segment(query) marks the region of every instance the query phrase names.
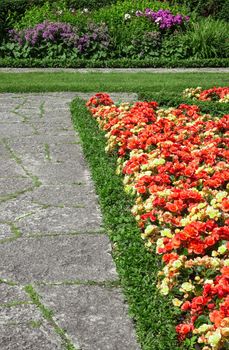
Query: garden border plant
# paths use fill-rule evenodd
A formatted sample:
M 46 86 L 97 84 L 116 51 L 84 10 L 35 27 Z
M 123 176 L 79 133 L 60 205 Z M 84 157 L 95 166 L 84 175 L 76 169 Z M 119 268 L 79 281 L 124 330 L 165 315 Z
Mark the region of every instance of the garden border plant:
M 160 296 L 156 288 L 156 275 L 160 265 L 159 259 L 146 251 L 142 240 L 140 236 L 140 232 L 130 211 L 130 201 L 123 189 L 122 179 L 115 174 L 116 157 L 111 157 L 106 154 L 104 133 L 99 130 L 96 122 L 87 110 L 84 101 L 77 99 L 71 104 L 72 118 L 75 129 L 79 132 L 85 156 L 89 164 L 95 185 L 103 215 L 105 225 L 113 246 L 113 256 L 116 262 L 118 272 L 124 292 L 128 300 L 130 313 L 136 324 L 136 331 L 143 350 L 178 350 L 174 325 L 175 323 L 175 311 L 171 309 L 168 302 Z
M 185 67 L 228 66 L 228 48 L 226 33 L 229 25 L 226 21 L 200 17 L 195 12 L 190 13 L 187 6 L 182 4 L 178 1 L 173 1 L 172 5 L 168 2 L 144 0 L 145 1 L 117 0 L 110 6 L 104 6 L 90 12 L 87 7 L 79 10 L 72 6 L 68 0 L 51 3 L 47 0 L 42 7 L 35 6 L 26 11 L 23 17 L 18 22 L 13 14 L 9 14 L 9 24 L 13 30 L 6 30 L 0 49 L 0 57 L 8 59 L 2 61 L 2 65 L 24 66 L 28 66 L 89 67 Z M 34 63 L 23 60 L 31 57 L 42 59 Z M 55 31 L 54 27 L 61 28 L 62 32 Z M 19 62 L 10 61 L 15 57 Z
M 227 129 L 227 116 L 212 119 L 211 115 L 201 114 L 197 106 L 182 104 L 176 109 L 157 110 L 155 116 L 156 102 L 138 102 L 129 109 L 129 105 L 116 106 L 107 94 L 96 94 L 88 101 L 87 105 L 100 126 L 106 133 L 107 142 L 106 151 L 113 154 L 117 151 L 119 155 L 117 171 L 124 174 L 125 191 L 135 197 L 135 204 L 131 210 L 143 232 L 141 237 L 147 240 L 146 245 L 154 253 L 154 246 L 157 245 L 156 252 L 163 255 L 163 260 L 167 265 L 157 274 L 164 278 L 157 284 L 162 294 L 166 295 L 174 289 L 176 299 L 172 302 L 185 313 L 176 328 L 180 341 L 188 337 L 184 343 L 192 349 L 196 342 L 203 344 L 203 349 L 226 349 L 228 344 L 228 308 L 228 256 L 215 258 L 227 252 L 228 222 L 226 214 L 229 202 L 225 191 L 229 174 L 226 166 L 227 152 L 225 148 L 227 139 L 219 134 Z M 204 91 L 201 98 L 216 98 L 215 94 L 222 99 L 227 96 L 228 88 L 218 88 Z M 189 147 L 198 151 L 198 155 L 189 153 Z M 189 138 L 182 130 L 186 130 L 191 133 Z M 212 152 L 207 155 L 206 150 L 208 145 Z M 196 134 L 197 130 L 200 138 L 204 137 L 201 143 Z M 192 331 L 200 336 L 191 336 Z M 220 159 L 213 156 L 220 153 Z M 207 172 L 199 173 L 204 168 Z M 203 125 L 203 117 L 207 123 Z M 214 133 L 209 133 L 210 127 Z M 214 134 L 220 137 L 214 139 Z M 187 165 L 191 160 L 193 165 Z M 211 163 L 211 173 L 208 172 Z M 203 165 L 206 155 L 208 157 Z M 181 150 L 183 144 L 185 150 Z M 193 166 L 197 170 L 193 172 Z

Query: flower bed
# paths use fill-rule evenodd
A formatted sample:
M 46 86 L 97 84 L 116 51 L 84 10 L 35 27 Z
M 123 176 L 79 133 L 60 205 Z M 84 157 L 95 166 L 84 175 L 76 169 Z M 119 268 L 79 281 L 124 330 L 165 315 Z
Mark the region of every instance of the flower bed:
M 228 241 L 229 233 L 228 222 L 229 200 L 227 195 L 229 175 L 228 152 L 229 115 L 213 119 L 210 115 L 202 114 L 197 106 L 182 104 L 177 108 L 159 109 L 156 102 L 137 102 L 133 105 L 123 104 L 116 106 L 107 94 L 97 94 L 88 101 L 87 105 L 92 114 L 106 134 L 108 152 L 117 152 L 119 156 L 117 172 L 124 175 L 124 190 L 136 199 L 132 212 L 142 230 L 142 236 L 148 249 L 162 256 L 163 268 L 158 274 L 158 287 L 162 294 L 173 294 L 173 303 L 181 312 L 179 323 L 176 328 L 179 340 L 190 344 L 198 344 L 198 349 L 225 349 L 229 335 L 229 276 Z
M 228 103 L 229 101 L 229 87 L 214 87 L 210 89 L 204 90 L 200 87 L 196 87 L 198 88 L 188 88 L 183 91 L 183 97 L 188 98 L 190 98 L 194 100 L 207 101 L 216 101 L 222 103 Z

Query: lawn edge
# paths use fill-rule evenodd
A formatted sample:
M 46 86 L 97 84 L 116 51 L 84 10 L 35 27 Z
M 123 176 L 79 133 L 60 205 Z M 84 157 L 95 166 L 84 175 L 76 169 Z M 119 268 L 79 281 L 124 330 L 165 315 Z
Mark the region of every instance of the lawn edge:
M 147 252 L 143 242 L 140 236 L 140 232 L 130 211 L 131 200 L 125 193 L 123 189 L 122 179 L 115 174 L 116 163 L 116 159 L 115 155 L 111 157 L 105 153 L 105 142 L 104 133 L 98 129 L 96 122 L 86 109 L 85 102 L 79 99 L 75 99 L 71 105 L 72 118 L 75 129 L 79 132 L 84 153 L 89 165 L 99 199 L 105 226 L 113 246 L 113 256 L 121 282 L 122 288 L 129 305 L 129 312 L 134 321 L 139 343 L 141 344 L 142 350 L 177 350 L 182 349 L 177 345 L 175 330 L 175 320 L 176 316 L 175 312 L 171 307 L 170 300 L 159 295 L 156 285 L 156 281 L 157 273 L 161 266 L 160 259 L 155 255 Z

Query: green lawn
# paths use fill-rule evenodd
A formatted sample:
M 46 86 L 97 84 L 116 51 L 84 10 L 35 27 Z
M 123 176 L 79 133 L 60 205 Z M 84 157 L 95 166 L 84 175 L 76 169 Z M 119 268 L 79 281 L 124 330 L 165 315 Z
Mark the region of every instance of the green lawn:
M 0 73 L 0 92 L 21 92 L 70 91 L 93 92 L 105 91 L 108 92 L 140 92 L 144 91 L 165 92 L 180 92 L 186 88 L 200 86 L 206 88 L 214 86 L 224 86 L 228 84 L 229 78 L 229 73 L 66 73 L 62 72 L 54 73 L 42 73 L 35 72 L 31 73 Z

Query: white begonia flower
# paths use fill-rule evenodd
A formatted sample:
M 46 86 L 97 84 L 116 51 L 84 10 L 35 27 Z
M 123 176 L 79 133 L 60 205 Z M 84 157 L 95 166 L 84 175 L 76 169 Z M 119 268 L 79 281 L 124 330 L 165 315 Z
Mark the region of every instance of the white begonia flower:
M 127 13 L 124 15 L 124 19 L 127 20 L 131 18 L 131 15 Z

